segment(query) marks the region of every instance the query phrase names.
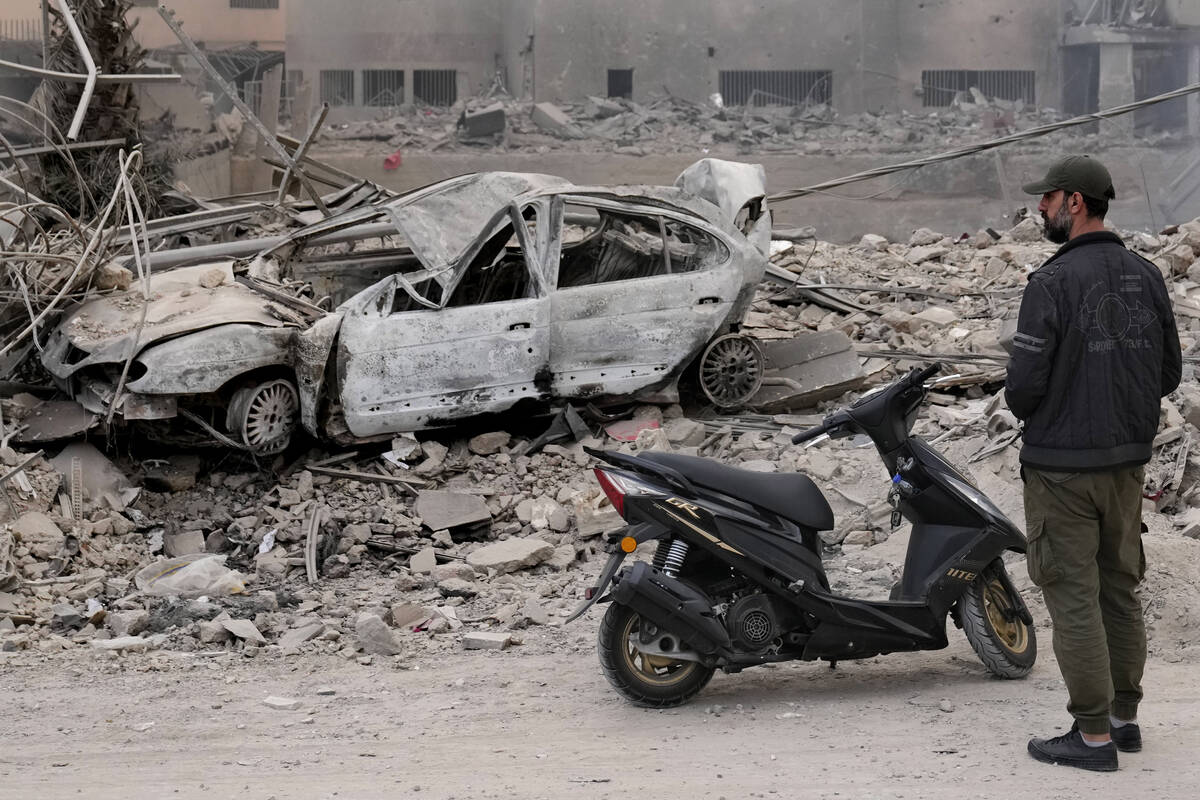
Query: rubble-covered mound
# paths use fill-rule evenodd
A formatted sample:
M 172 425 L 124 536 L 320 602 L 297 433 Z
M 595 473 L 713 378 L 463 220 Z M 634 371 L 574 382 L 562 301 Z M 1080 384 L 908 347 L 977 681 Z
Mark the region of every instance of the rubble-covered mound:
M 567 434 L 539 448 L 521 435 L 499 430 L 468 438 L 399 436 L 388 446 L 340 454 L 294 452 L 267 465 L 179 454 L 149 459 L 75 448 L 50 461 L 4 449 L 10 507 L 0 507 L 0 648 L 7 650 L 92 648 L 119 653 L 154 648 L 283 656 L 308 653 L 401 664 L 424 653 L 556 641 L 555 627 L 570 613 L 601 567 L 603 534 L 623 524 L 595 483 L 585 445 L 636 451 L 663 450 L 706 456 L 759 472 L 802 471 L 815 479 L 836 510 L 837 528 L 822 534 L 831 585 L 854 596 L 887 597 L 903 563 L 907 528 L 890 528 L 886 473 L 873 450 L 848 439 L 805 448 L 790 444 L 791 434 L 818 421 L 826 406 L 842 403 L 919 362 L 945 361 L 915 432 L 941 449 L 1015 520 L 1022 520 L 1016 423 L 1003 402 L 1002 320 L 1015 312 L 1026 273 L 1052 253 L 1029 218 L 1006 232 L 952 238 L 921 229 L 903 244 L 869 235 L 852 247 L 807 240 L 776 246 L 775 275 L 763 284 L 744 328 L 765 348 L 837 334 L 845 346 L 814 354 L 808 365 L 832 357 L 852 367 L 855 390 L 845 392 L 846 375 L 810 374 L 813 401 L 787 411 L 716 415 L 711 408 L 641 405 L 621 420 L 591 418 L 592 437 L 577 441 Z M 1180 660 L 1200 652 L 1195 603 L 1200 525 L 1200 455 L 1194 454 L 1200 403 L 1191 373 L 1200 235 L 1200 220 L 1158 236 L 1127 235 L 1130 245 L 1158 264 L 1172 285 L 1187 361 L 1184 387 L 1166 400 L 1154 460 L 1147 467 L 1148 572 L 1143 590 L 1152 654 Z M 1049 621 L 1019 561 L 1010 566 L 1041 626 Z

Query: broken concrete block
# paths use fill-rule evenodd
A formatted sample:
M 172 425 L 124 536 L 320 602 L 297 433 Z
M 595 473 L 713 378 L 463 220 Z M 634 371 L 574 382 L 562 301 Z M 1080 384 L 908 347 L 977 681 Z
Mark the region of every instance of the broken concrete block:
M 910 237 L 908 244 L 913 247 L 933 245 L 941 241 L 946 237 L 939 233 L 923 227 L 914 231 Z
M 409 462 L 422 456 L 422 447 L 413 434 L 409 433 L 404 433 L 392 439 L 392 448 L 391 452 L 394 457 L 402 461 Z
M 409 570 L 415 574 L 421 574 L 430 573 L 437 564 L 436 557 L 436 550 L 432 547 L 427 547 L 410 557 L 409 564 Z
M 610 503 L 595 507 L 588 501 L 576 505 L 575 512 L 577 534 L 582 537 L 589 537 L 599 535 L 618 528 L 626 523 Z
M 1008 235 L 1014 242 L 1027 243 L 1040 242 L 1043 237 L 1043 227 L 1041 223 L 1033 217 L 1026 217 L 1015 226 L 1008 231 Z
M 766 342 L 762 344 L 764 359 L 764 376 L 786 382 L 764 384 L 750 400 L 751 406 L 769 413 L 776 413 L 792 409 L 815 405 L 818 401 L 838 397 L 847 391 L 860 387 L 866 379 L 850 339 L 839 330 L 813 332 L 801 332 L 793 339 Z
M 1158 262 L 1161 258 L 1167 264 L 1170 270 L 1171 276 L 1180 276 L 1185 274 L 1196 259 L 1196 253 L 1189 244 L 1181 243 L 1162 251 L 1154 261 Z
M 215 267 L 202 273 L 199 279 L 200 286 L 206 289 L 214 289 L 225 283 L 226 274 L 225 270 L 219 267 Z
M 589 95 L 588 98 L 588 112 L 590 116 L 601 119 L 613 117 L 624 113 L 625 109 L 621 104 L 613 100 Z
M 477 495 L 441 490 L 421 490 L 415 504 L 416 513 L 427 527 L 433 530 L 451 529 L 491 522 L 491 515 L 484 500 Z
M 431 441 L 422 444 L 421 449 L 426 457 L 424 461 L 416 467 L 415 472 L 422 476 L 431 476 L 440 473 L 444 467 L 445 461 L 449 451 L 447 447 L 437 442 Z
M 554 552 L 546 562 L 550 567 L 558 571 L 563 571 L 567 569 L 574 563 L 577 554 L 574 545 L 569 543 L 560 545 L 554 549 Z
M 89 643 L 95 648 L 109 651 L 124 652 L 142 652 L 159 647 L 167 638 L 164 633 L 149 637 L 130 636 L 114 638 L 105 640 L 99 639 L 94 639 Z
M 199 531 L 185 531 L 179 533 L 165 534 L 163 538 L 163 552 L 168 557 L 173 558 L 196 553 L 207 553 L 206 539 L 203 533 Z
M 540 128 L 550 133 L 567 138 L 583 138 L 584 134 L 572 123 L 570 119 L 563 111 L 553 104 L 546 102 L 535 104 L 531 113 L 531 120 Z
M 674 448 L 664 430 L 660 428 L 651 428 L 640 431 L 635 441 L 635 447 L 640 452 L 672 452 Z
M 420 605 L 412 603 L 402 603 L 392 607 L 390 612 L 391 624 L 395 627 L 401 629 L 409 629 L 429 619 L 433 616 L 429 610 Z
M 536 530 L 545 530 L 549 528 L 561 532 L 566 530 L 569 526 L 569 517 L 565 509 L 552 498 L 544 496 L 533 499 L 527 499 L 518 504 L 516 511 L 517 517 L 520 521 L 529 524 Z
M 554 546 L 545 541 L 535 538 L 514 538 L 488 545 L 471 552 L 467 557 L 467 563 L 480 570 L 494 570 L 499 573 L 506 573 L 538 565 L 550 557 L 554 551 Z
M 443 597 L 459 597 L 468 598 L 475 597 L 478 593 L 478 588 L 470 581 L 459 578 L 451 577 L 438 582 L 436 587 Z
M 512 634 L 503 633 L 473 632 L 463 635 L 463 645 L 466 650 L 495 649 L 500 650 L 506 649 L 512 642 Z
M 358 647 L 366 653 L 390 656 L 399 654 L 402 650 L 400 643 L 396 640 L 393 632 L 382 619 L 379 615 L 364 612 L 358 616 L 355 626 L 355 630 L 358 642 Z
M 699 446 L 706 438 L 705 426 L 701 422 L 684 417 L 668 420 L 663 429 L 670 444 L 678 446 Z
M 468 443 L 468 448 L 472 453 L 485 456 L 500 453 L 509 443 L 512 437 L 507 432 L 500 431 L 481 434 L 471 438 Z
M 205 621 L 199 623 L 198 637 L 200 642 L 204 644 L 216 644 L 225 642 L 232 638 L 230 633 L 221 622 L 215 621 Z
M 114 262 L 110 262 L 103 265 L 93 273 L 93 281 L 95 288 L 102 291 L 109 290 L 125 291 L 130 288 L 133 280 L 133 273 L 125 267 Z
M 859 247 L 865 250 L 876 252 L 883 252 L 887 250 L 889 243 L 886 237 L 875 234 L 865 234 L 861 239 L 859 243 Z
M 521 615 L 531 624 L 540 625 L 547 625 L 550 621 L 550 616 L 547 610 L 541 604 L 534 600 L 528 600 L 522 607 L 520 611 Z
M 149 612 L 142 610 L 132 610 L 134 611 L 115 612 L 109 613 L 105 620 L 105 627 L 116 637 L 132 636 L 140 634 L 147 629 L 150 617 Z
M 241 639 L 261 645 L 266 644 L 266 640 L 251 620 L 239 619 L 226 619 L 220 621 L 220 624 L 231 634 L 235 637 Z
M 955 323 L 959 320 L 959 315 L 952 310 L 943 306 L 932 306 L 914 315 L 919 320 L 930 323 L 940 328 L 944 328 Z
M 466 137 L 484 137 L 503 132 L 506 126 L 506 117 L 504 105 L 499 101 L 486 107 L 475 110 L 464 110 L 458 122 L 459 127 L 463 128 Z
M 284 633 L 278 641 L 279 646 L 286 651 L 297 649 L 300 645 L 315 638 L 325 631 L 325 624 L 319 621 L 311 621 L 298 626 Z
M 906 254 L 905 258 L 910 264 L 917 265 L 933 260 L 939 260 L 950 252 L 949 248 L 941 245 L 930 245 L 928 246 L 914 247 Z
M 269 696 L 263 700 L 263 704 L 272 709 L 284 711 L 291 711 L 299 709 L 301 705 L 299 700 L 292 698 L 273 696 Z
M 83 618 L 79 610 L 69 603 L 60 603 L 55 605 L 51 608 L 51 612 L 53 624 L 63 627 L 78 627 L 82 622 Z

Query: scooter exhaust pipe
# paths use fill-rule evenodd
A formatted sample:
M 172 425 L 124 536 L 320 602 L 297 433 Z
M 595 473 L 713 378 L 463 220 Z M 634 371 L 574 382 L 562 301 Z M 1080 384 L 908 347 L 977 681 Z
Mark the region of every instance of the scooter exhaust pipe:
M 702 593 L 667 575 L 644 562 L 638 562 L 618 577 L 612 590 L 612 596 L 615 601 L 627 606 L 658 627 L 674 635 L 695 651 L 708 656 L 731 647 L 731 640 L 724 626 L 712 616 L 712 601 Z

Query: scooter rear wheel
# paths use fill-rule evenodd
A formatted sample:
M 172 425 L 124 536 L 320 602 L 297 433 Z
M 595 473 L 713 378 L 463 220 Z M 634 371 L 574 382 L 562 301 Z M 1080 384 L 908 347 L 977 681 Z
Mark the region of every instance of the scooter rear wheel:
M 704 688 L 714 674 L 714 669 L 694 661 L 676 660 L 666 656 L 642 653 L 637 646 L 638 638 L 647 622 L 628 606 L 613 601 L 606 611 L 598 634 L 598 653 L 603 673 L 613 688 L 630 702 L 641 707 L 663 708 L 682 705 Z
M 1034 627 L 1024 622 L 1016 613 L 1016 605 L 999 573 L 1005 569 L 1003 563 L 998 561 L 979 574 L 957 604 L 955 612 L 958 620 L 974 650 L 989 672 L 999 677 L 1009 679 L 1022 678 L 1030 672 L 1036 659 L 1037 647 Z

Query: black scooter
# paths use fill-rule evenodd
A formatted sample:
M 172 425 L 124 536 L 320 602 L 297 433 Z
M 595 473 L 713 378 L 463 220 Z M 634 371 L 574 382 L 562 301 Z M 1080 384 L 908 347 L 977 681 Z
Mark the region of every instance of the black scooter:
M 865 433 L 874 443 L 892 477 L 893 526 L 904 516 L 913 524 L 902 576 L 888 601 L 864 601 L 832 594 L 822 565 L 820 531 L 834 528 L 833 511 L 815 483 L 803 474 L 765 474 L 736 469 L 708 459 L 665 453 L 629 455 L 606 451 L 588 451 L 607 465 L 594 470 L 599 483 L 628 526 L 606 538 L 611 557 L 570 622 L 598 602 L 611 602 L 600 626 L 598 648 L 603 674 L 618 692 L 635 704 L 659 708 L 684 703 L 701 690 L 718 668 L 732 674 L 750 666 L 783 661 L 860 659 L 893 652 L 946 648 L 946 618 L 950 612 L 989 671 L 1003 678 L 1024 677 L 1035 663 L 1036 642 L 1032 619 L 1000 560 L 1004 550 L 1025 552 L 1025 536 L 999 509 L 929 445 L 909 432 L 926 394 L 925 381 L 941 369 L 937 364 L 913 371 L 888 386 L 828 415 L 821 425 L 794 436 L 793 443 Z M 651 540 L 657 543 L 652 562 L 637 561 L 620 570 L 625 557 Z

